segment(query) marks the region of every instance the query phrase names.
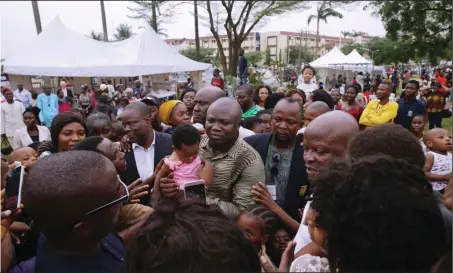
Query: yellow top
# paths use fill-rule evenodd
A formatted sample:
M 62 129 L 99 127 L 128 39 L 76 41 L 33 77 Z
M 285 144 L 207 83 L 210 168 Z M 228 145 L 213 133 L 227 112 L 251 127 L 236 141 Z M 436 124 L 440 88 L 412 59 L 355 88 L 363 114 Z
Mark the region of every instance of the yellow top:
M 385 124 L 393 121 L 393 120 L 397 115 L 399 105 L 396 102 L 390 101 L 386 105 L 381 105 L 379 100 L 374 100 L 369 102 L 369 103 L 364 110 L 360 118 L 359 123 L 368 127 L 372 127 Z

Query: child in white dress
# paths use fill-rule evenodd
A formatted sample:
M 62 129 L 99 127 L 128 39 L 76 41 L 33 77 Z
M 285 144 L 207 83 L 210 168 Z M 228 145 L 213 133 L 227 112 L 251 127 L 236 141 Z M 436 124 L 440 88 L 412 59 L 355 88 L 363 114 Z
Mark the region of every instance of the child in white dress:
M 434 190 L 442 192 L 445 189 L 452 174 L 452 165 L 451 142 L 451 134 L 448 130 L 440 128 L 436 128 L 428 131 L 423 137 L 425 144 L 430 151 L 426 155 L 424 170 L 428 179 L 432 185 Z

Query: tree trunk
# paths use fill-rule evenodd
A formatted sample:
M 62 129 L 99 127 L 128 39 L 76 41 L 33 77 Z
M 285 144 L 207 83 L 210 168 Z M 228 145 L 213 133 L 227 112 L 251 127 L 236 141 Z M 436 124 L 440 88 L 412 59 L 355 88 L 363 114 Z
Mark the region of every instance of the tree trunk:
M 199 32 L 198 15 L 198 9 L 197 0 L 194 0 L 194 10 L 195 28 L 195 37 L 196 55 L 197 61 L 200 61 L 200 49 Z
M 106 16 L 105 12 L 104 1 L 101 0 L 100 2 L 101 6 L 102 26 L 103 24 L 103 38 L 104 42 L 108 42 L 107 26 L 106 21 Z
M 37 1 L 31 1 L 32 3 L 34 17 L 35 23 L 36 28 L 38 36 L 42 31 L 42 28 L 41 23 L 39 10 L 38 3 Z
M 319 25 L 320 21 L 318 17 L 317 22 L 317 28 L 316 43 L 316 56 L 319 57 L 319 47 L 318 49 L 319 43 Z
M 152 15 L 151 21 L 152 27 L 158 35 L 159 30 L 158 32 L 157 15 L 157 5 L 156 1 L 153 0 L 151 3 L 152 8 L 152 12 L 151 17 Z
M 240 43 L 234 42 L 236 43 L 230 44 L 229 52 L 230 50 L 229 61 L 229 69 L 228 67 L 229 74 L 235 77 L 237 76 L 238 65 L 239 59 L 238 61 L 239 55 L 238 57 L 239 50 L 241 46 L 241 43 Z

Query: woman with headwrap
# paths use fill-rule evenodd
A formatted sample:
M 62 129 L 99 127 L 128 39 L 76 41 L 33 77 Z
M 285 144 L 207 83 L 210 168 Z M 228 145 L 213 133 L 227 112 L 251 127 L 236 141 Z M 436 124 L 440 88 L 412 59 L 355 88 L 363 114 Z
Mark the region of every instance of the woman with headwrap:
M 172 126 L 168 129 L 164 132 L 170 135 L 177 126 L 190 123 L 190 119 L 186 105 L 182 102 L 178 100 L 169 100 L 160 106 L 159 111 L 159 118 L 162 123 Z

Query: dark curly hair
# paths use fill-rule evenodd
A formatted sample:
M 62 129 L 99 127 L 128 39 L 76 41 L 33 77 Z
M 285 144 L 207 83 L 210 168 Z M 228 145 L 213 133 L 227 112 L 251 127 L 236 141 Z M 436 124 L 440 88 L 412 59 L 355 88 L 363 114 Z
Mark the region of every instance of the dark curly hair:
M 254 246 L 247 240 L 235 222 L 230 219 L 215 205 L 210 205 L 194 200 L 184 200 L 180 201 L 164 200 L 155 207 L 155 211 L 146 221 L 132 243 L 126 262 L 128 272 L 140 273 L 149 272 L 260 272 L 261 268 L 260 262 Z
M 400 125 L 390 124 L 386 124 L 370 128 L 369 128 L 359 133 L 351 142 L 349 148 L 349 157 L 353 159 L 357 159 L 368 156 L 378 154 L 385 154 L 397 158 L 403 159 L 412 164 L 414 164 L 420 168 L 424 168 L 425 157 L 421 146 L 418 139 L 409 131 Z
M 299 89 L 295 88 L 290 88 L 292 89 L 288 89 L 285 93 L 285 97 L 291 97 L 295 94 L 299 94 L 302 98 L 303 100 L 302 104 L 304 104 L 308 101 L 307 100 L 305 92 Z
M 340 162 L 332 163 L 313 180 L 313 193 L 314 197 L 311 206 L 317 212 L 316 223 L 321 228 L 327 231 L 327 247 L 331 272 L 365 272 L 369 271 L 394 272 L 428 272 L 430 268 L 438 259 L 444 250 L 445 237 L 443 219 L 436 200 L 428 190 L 429 184 L 422 169 L 403 160 L 384 155 L 365 157 L 351 163 Z
M 273 109 L 278 102 L 280 100 L 284 98 L 286 96 L 282 93 L 271 93 L 267 98 L 264 104 L 265 109 Z
M 201 139 L 197 129 L 193 126 L 190 124 L 185 124 L 176 127 L 172 134 L 172 139 L 173 145 L 176 149 L 180 149 L 182 145 L 189 146 L 195 145 L 195 144 L 199 143 Z
M 181 101 L 183 101 L 184 97 L 187 93 L 193 92 L 195 95 L 197 91 L 195 89 L 189 88 L 185 90 L 181 93 L 181 95 L 179 99 Z
M 325 102 L 329 107 L 332 111 L 333 110 L 335 106 L 335 102 L 331 95 L 326 91 L 321 89 L 317 89 L 312 92 L 312 102 L 319 101 Z
M 253 100 L 255 104 L 259 104 L 260 103 L 259 98 L 259 90 L 263 88 L 267 89 L 268 93 L 268 95 L 269 97 L 272 93 L 271 87 L 267 85 L 263 85 L 259 86 L 255 89 L 253 97 Z

